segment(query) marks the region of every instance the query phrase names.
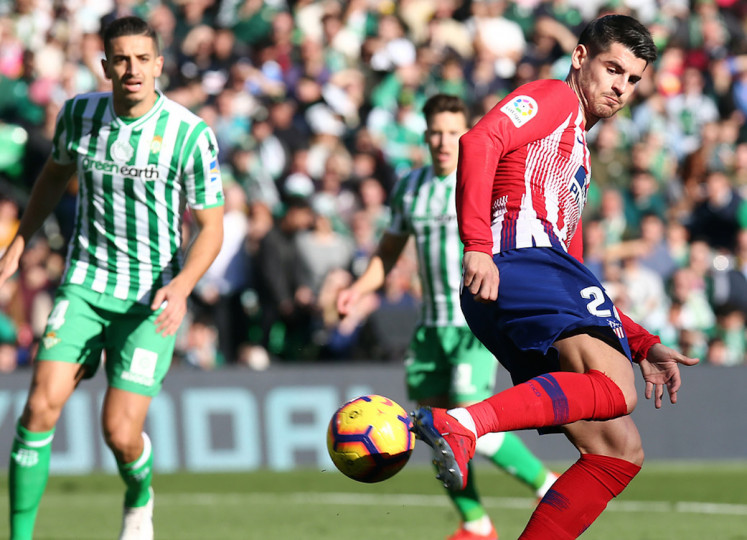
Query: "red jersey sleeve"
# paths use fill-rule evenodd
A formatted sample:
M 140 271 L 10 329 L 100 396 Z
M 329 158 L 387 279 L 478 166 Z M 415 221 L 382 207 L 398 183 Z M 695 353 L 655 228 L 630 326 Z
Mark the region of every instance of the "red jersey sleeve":
M 522 86 L 503 99 L 480 120 L 476 125 L 460 138 L 459 158 L 457 172 L 456 204 L 460 235 L 466 251 L 481 251 L 492 255 L 493 243 L 491 228 L 494 183 L 500 182 L 501 178 L 495 178 L 498 162 L 508 153 L 547 136 L 568 116 L 578 114 L 579 103 L 575 93 L 561 80 L 540 80 Z
M 646 358 L 651 347 L 656 344 L 661 342 L 659 337 L 650 333 L 640 325 L 636 323 L 621 311 L 618 308 L 618 313 L 624 329 L 627 336 L 630 349 L 633 356 L 633 361 L 637 363 Z

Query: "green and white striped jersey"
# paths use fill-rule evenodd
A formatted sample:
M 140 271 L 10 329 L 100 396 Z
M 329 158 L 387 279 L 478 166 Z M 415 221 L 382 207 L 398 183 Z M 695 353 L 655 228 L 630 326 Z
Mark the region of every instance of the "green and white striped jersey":
M 414 235 L 423 292 L 421 323 L 426 326 L 467 326 L 460 305 L 460 290 L 463 246 L 459 237 L 455 203 L 456 171 L 442 179 L 434 175 L 431 166 L 414 170 L 399 180 L 393 191 L 391 206 L 392 218 L 388 232 L 399 235 L 407 234 Z
M 121 299 L 150 303 L 152 294 L 172 279 L 181 269 L 181 225 L 185 204 L 197 210 L 223 205 L 222 183 L 217 159 L 218 151 L 215 136 L 205 122 L 185 108 L 160 94 L 153 108 L 139 119 L 122 119 L 114 112 L 111 93 L 88 93 L 68 100 L 59 114 L 53 142 L 52 158 L 59 164 L 76 163 L 79 185 L 75 227 L 68 251 L 66 272 L 62 282 L 82 285 L 95 291 Z

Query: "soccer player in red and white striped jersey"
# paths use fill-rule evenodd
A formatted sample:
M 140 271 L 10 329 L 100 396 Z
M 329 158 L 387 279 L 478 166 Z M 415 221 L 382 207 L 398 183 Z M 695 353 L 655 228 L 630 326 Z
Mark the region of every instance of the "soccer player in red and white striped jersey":
M 470 328 L 510 372 L 515 386 L 469 407 L 448 410 L 420 407 L 413 414 L 415 433 L 433 447 L 440 478 L 454 488 L 467 483 L 467 464 L 474 453 L 474 440 L 486 433 L 532 428 L 542 431 L 562 431 L 580 453 L 580 459 L 558 479 L 539 504 L 520 538 L 524 540 L 564 540 L 578 537 L 639 472 L 644 457 L 639 433 L 630 415 L 637 402 L 633 361 L 638 363 L 646 383 L 645 395 L 660 408 L 665 386 L 674 404 L 681 381 L 678 364 L 693 365 L 698 362 L 669 348 L 617 310 L 597 279 L 581 262 L 580 222 L 591 176 L 585 133 L 600 119 L 611 117 L 628 102 L 648 65 L 656 59 L 656 48 L 648 31 L 634 18 L 615 14 L 591 21 L 573 52 L 571 69 L 566 81 L 538 81 L 522 86 L 500 102 L 461 139 L 456 198 L 458 221 L 464 246 L 462 308 Z

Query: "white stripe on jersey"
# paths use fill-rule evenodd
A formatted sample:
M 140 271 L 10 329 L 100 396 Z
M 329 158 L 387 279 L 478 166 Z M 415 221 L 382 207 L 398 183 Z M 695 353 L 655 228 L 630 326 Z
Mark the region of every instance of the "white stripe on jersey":
M 549 236 L 542 226 L 542 222 L 538 218 L 535 206 L 534 194 L 539 190 L 533 183 L 533 179 L 546 179 L 544 189 L 545 202 L 544 207 L 548 221 L 556 223 L 558 217 L 557 206 L 558 193 L 559 189 L 558 178 L 548 173 L 557 170 L 557 161 L 558 150 L 562 133 L 570 120 L 570 115 L 554 132 L 545 138 L 527 145 L 527 152 L 525 178 L 525 199 L 522 203 L 522 210 L 516 220 L 516 241 L 517 247 L 548 247 L 552 245 Z
M 114 174 L 112 178 L 112 208 L 114 232 L 114 243 L 116 248 L 114 259 L 115 270 L 117 277 L 114 290 L 114 298 L 127 299 L 130 286 L 130 277 L 129 266 L 125 192 L 125 178 Z M 131 136 L 131 130 L 121 128 L 117 140 L 124 144 L 128 144 Z
M 467 326 L 460 305 L 461 264 L 463 247 L 458 232 L 455 198 L 456 172 L 443 179 L 435 178 L 431 167 L 416 169 L 401 179 L 393 193 L 402 193 L 401 208 L 398 202 L 392 210 L 392 218 L 389 231 L 395 234 L 409 233 L 414 235 L 422 286 L 423 298 L 420 323 L 426 326 Z

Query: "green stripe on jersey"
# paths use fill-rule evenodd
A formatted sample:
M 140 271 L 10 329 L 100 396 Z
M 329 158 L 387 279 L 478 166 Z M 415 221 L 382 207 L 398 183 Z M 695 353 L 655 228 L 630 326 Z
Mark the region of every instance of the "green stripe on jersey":
M 211 182 L 212 206 L 222 204 L 223 198 L 217 166 L 206 179 L 204 163 L 217 159 L 212 132 L 201 119 L 183 107 L 160 95 L 154 107 L 142 117 L 125 121 L 115 116 L 110 93 L 92 93 L 78 96 L 66 103 L 55 132 L 53 157 L 62 164 L 77 160 L 81 190 L 65 282 L 83 285 L 93 290 L 122 299 L 149 303 L 155 290 L 168 283 L 181 268 L 181 210 L 185 203 L 201 209 L 206 180 Z
M 454 240 L 449 237 L 449 225 L 442 223 L 440 227 L 439 236 L 440 240 L 439 251 L 441 278 L 441 283 L 449 283 L 450 275 L 454 270 L 449 266 L 454 263 L 449 258 L 449 248 L 450 242 Z M 443 200 L 443 206 L 441 212 L 442 215 L 448 215 L 449 205 L 454 205 L 455 201 L 451 198 L 455 186 L 450 184 L 445 185 L 446 191 Z M 450 321 L 454 319 L 454 299 L 451 294 L 444 294 L 447 313 L 447 317 Z M 461 264 L 456 268 L 460 270 Z
M 394 234 L 410 233 L 415 235 L 418 260 L 423 288 L 422 323 L 427 326 L 466 326 L 459 304 L 459 288 L 461 280 L 461 266 L 463 246 L 459 238 L 455 203 L 456 172 L 442 179 L 434 176 L 431 166 L 412 171 L 401 179 L 393 191 L 392 204 L 392 217 L 389 231 Z

